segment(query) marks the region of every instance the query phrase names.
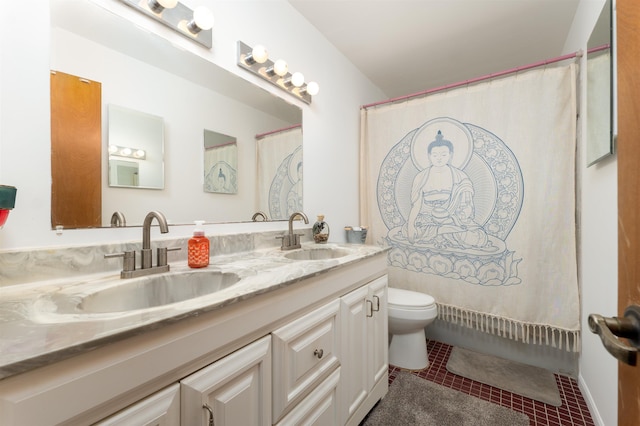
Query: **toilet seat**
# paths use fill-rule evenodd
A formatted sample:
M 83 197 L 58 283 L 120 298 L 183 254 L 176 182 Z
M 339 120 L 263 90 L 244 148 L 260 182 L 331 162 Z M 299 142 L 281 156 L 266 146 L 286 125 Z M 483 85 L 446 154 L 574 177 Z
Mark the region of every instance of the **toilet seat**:
M 408 310 L 420 310 L 431 307 L 435 305 L 435 299 L 431 296 L 424 293 L 389 287 L 388 290 L 388 306 Z

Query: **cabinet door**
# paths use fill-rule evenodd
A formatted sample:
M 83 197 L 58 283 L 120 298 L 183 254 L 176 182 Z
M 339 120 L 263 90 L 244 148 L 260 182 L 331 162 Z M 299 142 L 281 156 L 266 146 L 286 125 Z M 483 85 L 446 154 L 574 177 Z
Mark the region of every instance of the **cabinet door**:
M 180 426 L 180 385 L 176 383 L 158 392 L 107 418 L 94 424 L 100 426 L 125 425 L 152 426 Z
M 387 277 L 385 276 L 375 280 L 368 285 L 369 289 L 368 300 L 370 301 L 372 312 L 367 322 L 367 330 L 368 350 L 367 350 L 369 369 L 369 385 L 368 389 L 371 390 L 378 381 L 387 377 L 388 367 L 388 322 L 387 299 Z
M 371 312 L 371 305 L 368 301 L 369 286 L 363 286 L 342 297 L 341 304 L 342 343 L 341 347 L 343 379 L 341 384 L 342 390 L 342 409 L 345 422 L 357 410 L 366 397 L 369 389 L 369 378 L 366 353 L 368 348 L 367 337 L 367 317 Z
M 294 407 L 281 421 L 277 423 L 277 426 L 307 425 L 324 426 L 334 426 L 340 424 L 339 400 L 337 388 L 340 378 L 340 367 L 319 385 L 303 400 Z
M 256 341 L 191 375 L 181 381 L 181 416 L 183 425 L 193 426 L 197 425 L 236 426 L 271 425 L 271 336 L 269 335 Z
M 315 388 L 325 378 L 340 365 L 338 354 L 340 343 L 340 328 L 339 324 L 340 300 L 335 300 L 272 332 L 273 344 L 273 376 L 277 378 L 273 390 L 273 416 L 274 423 Z

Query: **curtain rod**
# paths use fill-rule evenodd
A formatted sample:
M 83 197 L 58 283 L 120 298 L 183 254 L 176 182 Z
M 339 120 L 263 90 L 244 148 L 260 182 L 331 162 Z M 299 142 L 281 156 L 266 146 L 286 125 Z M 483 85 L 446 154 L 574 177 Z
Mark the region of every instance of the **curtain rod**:
M 301 124 L 297 124 L 291 126 L 278 129 L 260 134 L 256 134 L 255 139 L 260 139 L 265 137 L 269 135 L 294 129 L 302 126 Z
M 366 109 L 372 107 L 400 101 L 416 97 L 427 95 L 436 92 L 470 84 L 482 81 L 533 68 L 582 56 L 582 50 L 576 52 L 551 59 L 537 62 L 527 65 L 513 68 L 500 72 L 488 74 L 483 76 L 451 84 L 445 85 L 419 92 L 390 99 L 361 106 L 361 109 Z M 586 53 L 591 53 L 609 48 L 609 43 L 589 50 Z
M 234 139 L 234 141 L 222 143 L 222 144 L 215 145 L 203 148 L 206 150 L 204 151 L 213 149 L 227 146 L 231 145 L 235 145 L 237 143 Z

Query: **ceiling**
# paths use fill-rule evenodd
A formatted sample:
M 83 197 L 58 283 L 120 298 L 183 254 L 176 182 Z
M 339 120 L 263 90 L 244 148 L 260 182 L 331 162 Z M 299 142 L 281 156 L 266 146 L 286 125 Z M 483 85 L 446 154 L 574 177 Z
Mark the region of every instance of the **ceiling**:
M 552 58 L 561 55 L 580 0 L 287 0 L 364 74 L 390 98 L 409 94 Z

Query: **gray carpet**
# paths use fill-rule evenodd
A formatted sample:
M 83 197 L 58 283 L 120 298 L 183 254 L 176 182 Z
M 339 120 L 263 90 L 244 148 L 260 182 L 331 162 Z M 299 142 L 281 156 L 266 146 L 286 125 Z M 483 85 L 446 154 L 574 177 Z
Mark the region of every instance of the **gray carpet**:
M 410 373 L 401 371 L 390 386 L 388 394 L 378 403 L 361 424 L 361 426 L 388 426 L 392 425 L 417 426 L 529 426 L 529 416 L 440 385 L 418 377 Z
M 555 378 L 553 373 L 542 368 L 514 362 L 496 357 L 471 351 L 454 346 L 451 353 L 446 367 L 449 372 L 523 396 L 548 404 L 556 406 L 561 406 L 561 399 Z

